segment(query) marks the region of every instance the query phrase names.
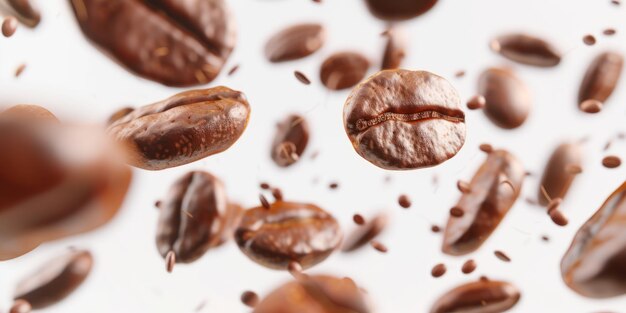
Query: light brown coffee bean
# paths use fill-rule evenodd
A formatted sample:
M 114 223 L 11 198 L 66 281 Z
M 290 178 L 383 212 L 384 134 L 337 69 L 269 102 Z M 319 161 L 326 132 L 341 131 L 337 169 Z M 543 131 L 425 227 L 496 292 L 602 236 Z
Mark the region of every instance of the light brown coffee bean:
M 292 165 L 298 161 L 303 154 L 308 145 L 310 134 L 310 128 L 304 116 L 293 114 L 286 117 L 282 122 L 278 123 L 276 132 L 272 146 L 271 155 L 272 158 L 277 165 L 281 167 L 287 167 Z
M 443 295 L 435 302 L 431 308 L 430 313 L 454 313 L 467 312 L 496 313 L 504 312 L 515 306 L 521 297 L 520 291 L 513 285 L 507 282 L 486 280 L 480 280 L 480 281 L 464 284 L 451 290 Z
M 478 87 L 478 94 L 483 95 L 486 101 L 484 111 L 488 118 L 496 125 L 505 129 L 513 129 L 522 125 L 526 120 L 530 112 L 532 106 L 530 93 L 526 85 L 510 70 L 502 68 L 490 68 L 483 72 L 479 78 Z
M 358 84 L 360 81 L 364 79 L 370 66 L 370 63 L 368 59 L 360 53 L 356 52 L 339 52 L 328 57 L 322 64 L 320 68 L 320 79 L 327 88 L 333 90 L 340 90 L 350 88 Z
M 561 53 L 550 43 L 543 39 L 531 35 L 519 33 L 513 33 L 500 36 L 495 39 L 491 42 L 491 47 L 493 51 L 513 61 L 523 64 L 541 67 L 553 67 L 558 65 L 561 60 Z
M 589 110 L 590 105 L 588 101 L 584 107 L 583 104 L 588 100 L 595 100 L 601 103 L 605 104 L 615 89 L 620 79 L 623 67 L 623 57 L 619 52 L 608 52 L 599 54 L 589 66 L 579 89 L 578 102 L 580 109 L 584 111 L 594 113 L 600 110 Z
M 544 206 L 554 198 L 564 198 L 577 175 L 577 174 L 570 171 L 572 167 L 582 167 L 582 148 L 576 143 L 562 143 L 553 152 L 545 167 L 540 183 L 540 187 L 537 193 L 539 203 Z
M 265 55 L 268 60 L 272 62 L 281 62 L 294 60 L 303 58 L 314 53 L 324 45 L 326 38 L 326 32 L 323 26 L 319 24 L 309 23 L 311 24 L 299 24 L 288 27 L 273 35 L 267 42 L 265 46 Z

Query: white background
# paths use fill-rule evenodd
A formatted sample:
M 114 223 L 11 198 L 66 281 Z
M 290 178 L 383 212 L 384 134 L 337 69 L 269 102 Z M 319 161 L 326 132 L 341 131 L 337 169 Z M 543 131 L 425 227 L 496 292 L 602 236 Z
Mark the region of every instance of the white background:
M 560 278 L 559 261 L 577 229 L 624 179 L 626 166 L 609 171 L 599 164 L 606 153 L 626 156 L 626 142 L 616 142 L 608 153 L 601 151 L 606 141 L 620 131 L 626 131 L 626 78 L 600 114 L 587 116 L 576 108 L 577 89 L 588 62 L 607 47 L 626 52 L 626 6 L 616 7 L 607 0 L 443 0 L 426 16 L 404 23 L 411 45 L 404 67 L 428 70 L 450 79 L 465 101 L 474 94 L 477 76 L 484 67 L 503 64 L 514 66 L 532 91 L 534 107 L 527 122 L 518 130 L 504 131 L 494 126 L 478 111 L 467 112 L 467 143 L 455 158 L 435 168 L 401 172 L 382 171 L 360 158 L 353 150 L 343 130 L 342 106 L 348 92 L 326 92 L 319 82 L 318 71 L 324 57 L 339 50 L 350 49 L 363 52 L 373 60 L 372 74 L 379 67 L 384 41 L 380 35 L 386 24 L 371 17 L 360 0 L 326 0 L 320 5 L 307 0 L 230 0 L 239 25 L 238 44 L 223 73 L 211 86 L 222 84 L 245 92 L 253 108 L 250 123 L 242 138 L 227 152 L 181 167 L 158 172 L 136 170 L 130 193 L 118 217 L 109 225 L 87 235 L 46 244 L 25 256 L 0 264 L 0 307 L 7 311 L 15 283 L 50 257 L 63 253 L 69 244 L 90 249 L 96 256 L 95 270 L 83 286 L 68 299 L 44 312 L 193 312 L 198 303 L 208 301 L 202 312 L 248 312 L 238 299 L 243 290 L 252 290 L 264 296 L 275 286 L 291 278 L 285 273 L 266 269 L 248 260 L 233 243 L 209 252 L 194 264 L 177 266 L 173 274 L 167 274 L 154 242 L 157 212 L 153 204 L 177 177 L 192 169 L 208 170 L 225 180 L 230 197 L 246 206 L 258 205 L 259 182 L 266 181 L 281 187 L 289 200 L 315 202 L 335 215 L 347 232 L 354 228 L 351 217 L 356 211 L 367 217 L 382 209 L 392 215 L 392 225 L 380 239 L 391 250 L 384 255 L 368 247 L 352 255 L 337 253 L 309 272 L 351 276 L 370 293 L 378 312 L 426 312 L 439 295 L 456 285 L 485 275 L 514 282 L 523 292 L 522 300 L 511 312 L 591 312 L 603 310 L 626 313 L 626 296 L 602 301 L 584 299 L 565 287 Z M 42 104 L 65 121 L 102 123 L 117 107 L 152 103 L 180 91 L 135 77 L 98 51 L 82 35 L 66 0 L 36 1 L 43 13 L 43 22 L 33 31 L 23 27 L 10 39 L 0 38 L 0 106 L 27 103 Z M 523 195 L 494 234 L 472 257 L 478 262 L 477 272 L 464 276 L 459 270 L 466 258 L 445 257 L 440 251 L 441 235 L 430 233 L 430 224 L 442 225 L 459 195 L 454 183 L 459 179 L 469 180 L 484 158 L 477 148 L 483 141 L 512 151 L 535 175 L 524 182 Z M 562 208 L 571 221 L 566 228 L 556 227 L 542 210 L 527 204 L 522 198 L 537 195 L 537 177 L 553 147 L 563 140 L 587 138 L 584 172 L 575 183 Z M 322 50 L 307 59 L 278 65 L 269 64 L 262 56 L 263 44 L 270 35 L 284 26 L 303 21 L 321 21 L 329 30 L 328 42 Z M 489 51 L 489 38 L 506 31 L 528 31 L 552 40 L 566 55 L 557 68 L 539 69 L 512 64 Z M 307 115 L 314 135 L 303 160 L 287 170 L 274 166 L 268 154 L 276 122 L 292 111 Z M 448 266 L 448 274 L 437 280 L 430 276 L 431 267 L 441 261 Z M 402 210 L 395 199 L 404 192 L 414 200 L 410 210 Z M 293 76 L 293 70 L 301 70 L 313 80 L 311 87 L 300 84 Z M 504 250 L 514 261 L 505 264 L 492 256 L 495 249 Z M 581 38 L 588 33 L 596 35 L 599 43 L 592 47 L 584 46 Z M 618 35 L 608 38 L 600 33 L 606 26 L 618 29 Z M 15 79 L 13 72 L 20 63 L 28 64 L 22 76 Z M 229 78 L 225 72 L 237 63 L 241 65 L 238 72 Z M 465 78 L 453 78 L 456 70 L 467 70 Z M 331 192 L 327 184 L 337 181 L 341 187 Z M 544 233 L 552 238 L 548 244 L 539 240 Z M 321 152 L 316 160 L 309 158 L 313 151 Z M 391 184 L 384 184 L 385 176 L 392 176 Z M 439 177 L 438 186 L 432 183 L 434 175 Z

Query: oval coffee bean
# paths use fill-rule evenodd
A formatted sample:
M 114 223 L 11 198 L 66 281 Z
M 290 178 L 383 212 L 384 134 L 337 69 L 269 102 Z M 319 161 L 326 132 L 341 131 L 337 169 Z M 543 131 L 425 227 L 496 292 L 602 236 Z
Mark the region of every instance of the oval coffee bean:
M 275 201 L 269 208 L 257 207 L 245 211 L 239 226 L 235 234 L 235 238 L 241 250 L 252 260 L 266 267 L 277 269 L 287 269 L 290 262 L 298 262 L 304 269 L 309 268 L 325 260 L 339 245 L 342 239 L 342 234 L 338 224 L 334 217 L 315 205 L 280 201 Z
M 5 11 L 9 15 L 13 15 L 25 25 L 32 28 L 38 25 L 41 19 L 40 11 L 32 5 L 32 0 L 0 0 L 0 11 Z
M 425 13 L 437 4 L 438 0 L 366 0 L 366 3 L 371 13 L 379 19 L 388 20 L 404 20 L 416 17 Z
M 250 112 L 249 105 L 243 93 L 221 86 L 208 89 L 182 92 L 165 100 L 139 108 L 111 124 L 107 130 L 116 140 L 124 144 L 128 151 L 130 165 L 149 170 L 159 170 L 189 163 L 226 150 L 237 141 L 247 126 Z
M 615 89 L 620 79 L 623 67 L 623 57 L 620 53 L 614 52 L 604 52 L 595 58 L 588 68 L 579 89 L 578 100 L 579 106 L 582 110 L 582 104 L 587 100 L 595 100 L 604 103 L 611 95 Z
M 51 260 L 38 270 L 19 283 L 15 291 L 14 298 L 16 300 L 20 299 L 28 302 L 33 309 L 37 310 L 45 308 L 57 303 L 66 298 L 80 286 L 90 274 L 94 261 L 90 251 L 82 251 L 72 251 L 58 258 Z
M 282 30 L 271 37 L 266 44 L 265 49 L 265 55 L 268 60 L 272 62 L 281 62 L 294 60 L 303 58 L 314 53 L 324 45 L 326 38 L 326 32 L 323 26 L 319 24 L 299 24 L 288 27 Z
M 18 26 L 18 22 L 16 18 L 12 16 L 7 16 L 4 20 L 1 27 L 2 33 L 4 37 L 11 37 L 16 31 Z
M 184 87 L 205 84 L 214 80 L 221 70 L 234 47 L 236 39 L 236 27 L 225 0 L 190 0 L 186 1 L 170 0 L 70 0 L 81 28 L 87 37 L 113 56 L 118 61 L 135 73 L 145 78 L 170 86 Z
M 501 281 L 479 280 L 481 281 L 463 284 L 456 288 L 451 290 L 439 298 L 431 308 L 430 313 L 468 313 L 472 312 L 489 313 L 498 313 L 507 311 L 516 305 L 521 296 L 520 291 L 513 285 L 509 283 Z
M 584 296 L 594 298 L 606 298 L 620 296 L 626 294 L 626 182 L 609 196 L 597 212 L 579 229 L 561 263 L 561 274 L 568 287 Z
M 523 64 L 541 67 L 553 67 L 558 65 L 561 60 L 561 54 L 552 44 L 540 38 L 525 34 L 514 33 L 500 36 L 493 40 L 491 44 L 492 49 L 504 57 L 516 62 Z
M 34 123 L 28 120 L 4 118 L 0 114 L 0 147 L 12 147 L 0 153 L 0 224 L 0 260 L 12 259 L 33 249 L 41 243 L 90 231 L 108 222 L 118 211 L 126 194 L 131 178 L 131 171 L 123 162 L 119 149 L 98 129 L 64 126 L 58 123 Z
M 350 278 L 339 278 L 328 276 L 316 275 L 318 276 L 304 276 L 295 281 L 287 283 L 273 291 L 258 304 L 256 306 L 253 313 L 304 313 L 369 313 L 371 311 L 361 290 Z
M 582 149 L 577 143 L 563 143 L 556 148 L 545 167 L 538 193 L 538 198 L 540 205 L 547 206 L 551 199 L 559 198 L 563 199 L 567 193 L 569 188 L 577 174 L 571 171 L 572 167 L 582 167 Z M 545 197 L 544 190 L 549 198 Z
M 519 127 L 524 123 L 528 116 L 532 105 L 529 91 L 524 83 L 510 70 L 501 68 L 490 68 L 483 72 L 479 78 L 478 89 L 478 94 L 483 95 L 486 101 L 486 105 L 483 111 L 492 122 L 498 126 L 505 129 L 511 129 Z
M 352 252 L 357 250 L 366 245 L 371 241 L 377 237 L 380 233 L 384 231 L 388 223 L 388 217 L 385 213 L 381 213 L 370 219 L 369 218 L 366 225 L 359 226 L 345 241 L 342 248 L 343 252 Z
M 365 76 L 370 65 L 369 61 L 366 57 L 359 53 L 353 52 L 340 52 L 330 56 L 322 63 L 320 70 L 320 78 L 322 82 L 328 89 L 335 90 L 340 90 L 350 88 L 359 83 Z
M 0 116 L 28 120 L 33 120 L 41 122 L 45 121 L 50 122 L 59 122 L 56 116 L 48 110 L 40 106 L 36 105 L 26 105 L 22 104 L 13 106 L 1 112 L 0 111 Z
M 159 204 L 160 213 L 157 231 L 156 241 L 159 253 L 165 258 L 169 251 L 174 251 L 177 263 L 190 263 L 201 257 L 211 248 L 219 246 L 228 240 L 233 234 L 241 214 L 241 208 L 229 202 L 222 182 L 216 177 L 206 172 L 194 171 L 186 174 L 173 183 L 166 197 Z
M 387 42 L 384 52 L 382 61 L 381 70 L 394 69 L 400 68 L 402 62 L 406 55 L 407 44 L 405 35 L 400 28 L 391 28 L 386 32 Z
M 461 148 L 465 141 L 465 118 L 458 93 L 450 83 L 436 75 L 425 71 L 387 70 L 375 74 L 355 88 L 345 103 L 343 116 L 345 130 L 357 153 L 373 164 L 384 169 L 403 170 L 435 166 L 453 157 Z
M 444 236 L 442 251 L 447 254 L 454 255 L 464 255 L 477 250 L 492 233 L 514 204 L 519 195 L 525 175 L 525 171 L 519 160 L 507 151 L 501 150 L 496 150 L 488 154 L 486 160 L 475 174 L 470 183 L 470 192 L 461 194 L 460 201 L 454 206 L 463 210 L 463 215 L 459 217 L 451 216 L 448 221 Z
M 297 162 L 304 152 L 308 144 L 310 131 L 308 124 L 304 117 L 296 114 L 289 116 L 283 121 L 277 125 L 277 131 L 272 146 L 271 157 L 278 166 L 285 167 L 289 166 Z M 289 151 L 286 143 L 293 144 L 293 151 Z

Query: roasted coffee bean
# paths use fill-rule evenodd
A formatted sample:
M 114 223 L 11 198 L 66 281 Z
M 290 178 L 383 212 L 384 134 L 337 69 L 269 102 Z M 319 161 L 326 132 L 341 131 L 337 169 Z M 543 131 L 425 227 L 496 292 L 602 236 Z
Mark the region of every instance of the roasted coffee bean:
M 259 303 L 254 309 L 253 313 L 368 313 L 371 311 L 359 287 L 350 278 L 337 278 L 330 276 L 306 276 L 285 284 L 272 292 Z
M 619 157 L 615 156 L 607 156 L 603 158 L 602 163 L 604 167 L 612 169 L 615 168 L 619 167 L 621 164 L 621 160 Z
M 309 85 L 311 84 L 311 82 L 306 75 L 299 71 L 294 71 L 294 75 L 298 81 L 300 81 L 302 84 Z
M 235 233 L 235 240 L 244 254 L 254 261 L 269 268 L 278 269 L 287 269 L 290 262 L 294 261 L 299 263 L 304 269 L 309 268 L 325 260 L 339 245 L 342 239 L 342 234 L 338 224 L 334 217 L 322 209 L 312 204 L 308 204 L 280 201 L 273 202 L 269 210 L 263 207 L 255 207 L 244 212 L 241 222 Z
M 434 266 L 431 271 L 431 276 L 438 278 L 442 276 L 446 273 L 447 269 L 445 265 L 441 263 Z
M 382 253 L 387 253 L 388 251 L 388 250 L 387 246 L 378 241 L 374 240 L 373 240 L 369 242 L 371 243 L 370 244 L 373 248 Z
M 292 114 L 277 125 L 277 131 L 272 146 L 271 157 L 278 166 L 283 167 L 287 167 L 297 162 L 303 154 L 309 142 L 310 132 L 308 124 L 306 120 L 302 115 Z
M 620 79 L 623 67 L 623 56 L 617 52 L 604 52 L 595 58 L 588 68 L 579 89 L 578 102 L 582 111 L 582 104 L 587 100 L 596 100 L 601 103 L 605 103 L 614 91 Z
M 410 207 L 412 203 L 410 199 L 407 195 L 403 194 L 404 195 L 400 195 L 398 199 L 398 203 L 401 207 L 406 209 L 410 208 Z
M 240 207 L 229 202 L 223 183 L 216 177 L 206 172 L 200 171 L 193 171 L 186 174 L 174 182 L 166 196 L 161 202 L 156 241 L 159 252 L 164 257 L 172 250 L 175 254 L 177 263 L 190 263 L 198 259 L 211 248 L 219 246 L 231 238 L 242 212 Z
M 469 260 L 467 260 L 462 266 L 462 273 L 467 274 L 474 272 L 477 267 L 477 265 L 475 261 L 471 259 Z
M 385 35 L 387 37 L 387 41 L 383 56 L 381 70 L 385 70 L 396 69 L 400 68 L 402 62 L 406 55 L 406 48 L 407 44 L 406 40 L 405 35 L 399 28 L 394 28 L 388 30 Z
M 614 297 L 626 294 L 626 183 L 623 183 L 617 190 L 613 192 L 599 209 L 578 231 L 569 249 L 565 254 L 561 263 L 561 273 L 566 284 L 575 291 L 584 296 L 594 298 L 605 298 Z
M 463 209 L 458 207 L 454 207 L 450 209 L 450 215 L 451 217 L 455 217 L 459 218 L 463 216 L 465 213 Z
M 499 36 L 491 42 L 491 46 L 492 50 L 513 61 L 523 64 L 541 67 L 553 67 L 558 65 L 561 60 L 561 54 L 552 44 L 540 38 L 525 34 L 516 33 Z
M 364 246 L 377 237 L 381 233 L 383 232 L 388 224 L 388 217 L 385 213 L 380 213 L 372 218 L 368 218 L 366 224 L 360 226 L 356 229 L 348 236 L 343 245 L 342 252 L 352 252 L 357 250 Z
M 463 255 L 474 251 L 479 248 L 482 244 L 492 233 L 514 204 L 519 195 L 525 175 L 523 167 L 518 159 L 507 151 L 501 150 L 496 150 L 488 154 L 487 159 L 475 174 L 470 183 L 470 192 L 462 194 L 460 199 L 455 207 L 462 208 L 464 214 L 460 217 L 450 217 L 445 232 L 442 249 L 444 253 L 452 255 Z M 506 180 L 510 183 L 502 183 Z
M 479 95 L 475 95 L 467 101 L 467 108 L 471 110 L 475 110 L 482 109 L 486 106 L 486 100 L 483 96 Z
M 0 116 L 17 119 L 22 119 L 26 121 L 30 120 L 34 120 L 40 122 L 59 122 L 56 116 L 48 110 L 40 106 L 36 105 L 15 105 L 1 112 L 0 111 Z
M 38 9 L 32 6 L 32 0 L 0 0 L 0 10 L 5 12 L 16 17 L 25 25 L 32 28 L 38 25 L 41 19 L 40 13 Z
M 608 28 L 604 30 L 603 29 L 603 34 L 607 36 L 612 36 L 616 34 L 617 33 L 616 29 L 612 28 Z
M 425 13 L 437 4 L 438 0 L 366 0 L 366 3 L 371 13 L 379 19 L 388 20 L 404 20 L 416 17 Z
M 236 27 L 225 0 L 190 0 L 186 1 L 170 0 L 70 0 L 79 23 L 86 36 L 130 70 L 143 77 L 166 85 L 182 87 L 203 84 L 213 81 L 222 69 L 235 45 L 236 37 Z
M 363 225 L 365 224 L 365 220 L 363 216 L 359 214 L 354 214 L 353 217 L 353 221 L 358 225 Z
M 215 87 L 208 89 L 182 92 L 165 100 L 139 108 L 116 121 L 108 127 L 108 132 L 118 141 L 125 145 L 128 151 L 128 163 L 134 166 L 149 170 L 159 170 L 186 164 L 223 151 L 227 149 L 236 142 L 246 128 L 250 112 L 250 107 L 243 93 L 224 87 Z
M 365 77 L 370 65 L 369 60 L 361 54 L 356 52 L 339 52 L 328 57 L 321 66 L 320 71 L 320 78 L 322 82 L 328 89 L 335 90 L 340 90 L 350 88 L 356 85 Z
M 27 277 L 18 284 L 14 294 L 14 299 L 21 299 L 27 301 L 33 309 L 37 310 L 45 308 L 57 303 L 66 298 L 80 286 L 90 274 L 94 262 L 93 257 L 89 251 L 77 250 L 68 253 L 55 259 L 51 260 L 38 270 Z
M 326 31 L 322 25 L 312 23 L 310 24 L 299 24 L 288 27 L 273 35 L 268 41 L 265 46 L 265 55 L 268 60 L 272 62 L 282 62 L 300 59 L 308 56 L 314 53 L 324 45 L 326 38 Z
M 564 198 L 568 191 L 577 174 L 567 170 L 573 166 L 582 167 L 582 149 L 577 143 L 562 143 L 554 151 L 545 167 L 537 195 L 540 204 L 544 206 L 553 198 Z
M 461 148 L 465 141 L 465 116 L 461 108 L 458 93 L 446 80 L 429 72 L 401 70 L 386 70 L 374 75 L 355 88 L 345 103 L 343 116 L 345 129 L 357 153 L 373 164 L 384 169 L 403 170 L 435 166 L 453 157 Z
M 451 290 L 439 298 L 431 308 L 430 313 L 460 313 L 464 312 L 497 313 L 505 312 L 515 306 L 521 297 L 520 291 L 513 285 L 509 283 L 501 281 L 481 280 L 480 281 L 463 284 L 456 288 Z
M 509 258 L 504 252 L 503 252 L 499 250 L 495 250 L 497 251 L 494 251 L 494 255 L 500 260 L 504 262 L 511 262 L 510 256 Z
M 595 45 L 596 41 L 596 39 L 593 35 L 589 34 L 588 34 L 584 36 L 583 37 L 583 43 L 589 46 Z
M 556 208 L 549 211 L 549 215 L 552 221 L 557 225 L 562 227 L 567 225 L 568 224 L 568 220 L 565 216 L 559 209 Z
M 11 259 L 30 251 L 43 242 L 57 239 L 90 231 L 108 222 L 117 212 L 126 194 L 131 178 L 131 171 L 123 162 L 119 149 L 97 128 L 63 126 L 59 123 L 44 123 L 4 117 L 0 113 L 0 147 L 11 147 L 0 152 L 0 260 Z
M 18 22 L 16 18 L 12 16 L 7 16 L 4 20 L 2 24 L 2 33 L 4 37 L 11 37 L 16 31 L 18 26 Z
M 112 124 L 118 120 L 133 112 L 135 108 L 129 107 L 123 107 L 114 112 L 109 118 L 106 125 L 108 126 Z
M 532 105 L 529 91 L 525 84 L 510 70 L 501 68 L 490 68 L 483 72 L 479 78 L 478 89 L 478 93 L 484 96 L 486 101 L 486 105 L 483 111 L 492 122 L 498 126 L 505 129 L 511 129 L 519 127 L 524 123 L 528 116 Z
M 259 302 L 259 298 L 257 294 L 251 291 L 245 291 L 241 296 L 241 302 L 247 306 L 251 308 L 254 308 Z

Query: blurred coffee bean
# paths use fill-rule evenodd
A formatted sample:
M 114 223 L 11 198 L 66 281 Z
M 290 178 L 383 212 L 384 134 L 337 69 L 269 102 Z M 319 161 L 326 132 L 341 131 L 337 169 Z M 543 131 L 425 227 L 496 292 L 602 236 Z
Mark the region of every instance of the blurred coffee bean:
M 384 231 L 388 224 L 389 217 L 385 213 L 380 213 L 371 218 L 368 218 L 366 224 L 358 227 L 347 237 L 343 245 L 342 252 L 352 252 L 357 250 L 366 245 L 377 237 L 381 233 Z
M 7 14 L 16 16 L 20 22 L 29 27 L 34 27 L 38 25 L 41 19 L 40 11 L 32 5 L 32 0 L 0 0 L 0 11 Z
M 350 88 L 356 85 L 365 77 L 370 65 L 369 60 L 361 54 L 356 52 L 339 52 L 332 55 L 325 59 L 320 68 L 320 78 L 323 84 L 330 90 L 340 90 Z
M 277 125 L 277 129 L 272 146 L 271 157 L 278 166 L 287 167 L 297 162 L 304 152 L 308 144 L 310 133 L 308 124 L 305 118 L 300 115 L 292 114 Z M 286 143 L 291 143 L 292 147 L 287 147 Z
M 500 36 L 494 39 L 491 43 L 492 50 L 506 58 L 519 63 L 529 65 L 541 67 L 553 67 L 558 65 L 561 60 L 561 54 L 552 44 L 540 38 L 525 34 L 517 33 L 513 33 Z
M 298 24 L 286 28 L 273 35 L 267 42 L 265 46 L 265 55 L 268 60 L 272 62 L 281 62 L 295 60 L 306 57 L 314 53 L 324 45 L 326 38 L 326 32 L 323 26 L 319 24 L 312 24 Z
M 478 94 L 482 95 L 486 101 L 484 111 L 488 118 L 496 125 L 505 129 L 513 129 L 522 125 L 528 117 L 532 104 L 529 90 L 525 84 L 510 70 L 501 68 L 491 68 L 484 71 L 479 78 L 478 87 Z
M 623 67 L 623 56 L 617 52 L 604 52 L 597 56 L 589 66 L 579 89 L 578 100 L 579 107 L 584 111 L 590 111 L 584 109 L 583 104 L 588 100 L 595 100 L 604 105 L 615 89 L 620 79 Z
M 437 4 L 438 0 L 365 0 L 366 3 L 371 13 L 376 17 L 383 20 L 405 20 L 414 18 L 425 13 Z
M 507 311 L 516 305 L 521 296 L 520 291 L 513 285 L 507 282 L 486 280 L 479 281 L 464 284 L 451 290 L 439 298 L 432 307 L 430 313 L 468 313 L 472 312 L 489 313 L 498 313 Z
M 12 16 L 8 16 L 3 20 L 1 30 L 2 28 L 2 33 L 4 37 L 11 37 L 16 31 L 18 26 L 18 22 L 16 18 Z
M 385 36 L 387 37 L 387 41 L 385 49 L 383 55 L 381 70 L 396 69 L 400 68 L 403 61 L 406 55 L 407 46 L 407 42 L 406 37 L 403 31 L 400 28 L 396 27 L 395 28 L 391 28 L 386 31 Z
M 582 148 L 576 143 L 563 143 L 556 148 L 552 154 L 545 168 L 537 195 L 540 204 L 544 206 L 554 198 L 564 198 L 568 191 L 577 174 L 571 172 L 570 167 L 582 167 Z
M 4 117 L 20 119 L 27 120 L 44 121 L 53 122 L 59 122 L 56 116 L 48 110 L 40 106 L 36 105 L 30 105 L 22 104 L 10 107 L 4 111 L 0 112 L 0 116 Z

